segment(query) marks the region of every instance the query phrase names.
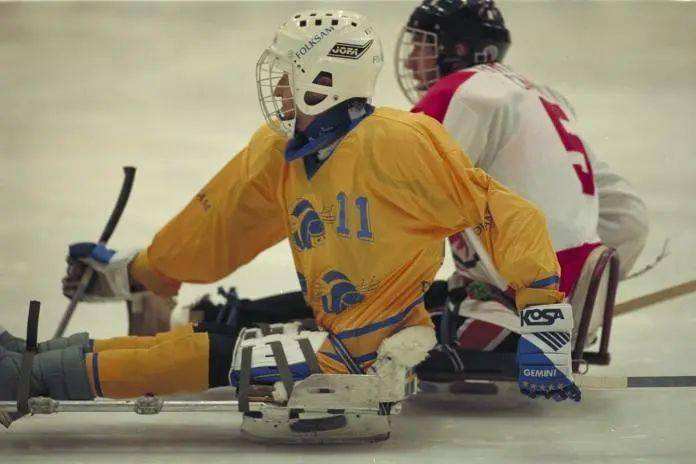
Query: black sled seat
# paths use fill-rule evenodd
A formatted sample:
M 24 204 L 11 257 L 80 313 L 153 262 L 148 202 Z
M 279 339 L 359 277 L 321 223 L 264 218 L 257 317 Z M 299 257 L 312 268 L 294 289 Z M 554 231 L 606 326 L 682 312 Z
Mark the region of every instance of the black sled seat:
M 602 245 L 593 250 L 583 266 L 579 279 L 568 298 L 573 308 L 574 318 L 573 345 L 572 355 L 574 372 L 578 373 L 583 365 L 591 364 L 600 365 L 608 365 L 610 361 L 609 345 L 616 294 L 619 280 L 619 260 L 615 250 Z M 467 381 L 478 382 L 485 381 L 498 382 L 517 381 L 518 373 L 516 352 L 487 352 L 464 350 L 449 347 L 444 350 L 454 350 L 462 368 L 457 372 L 438 369 L 438 362 L 426 363 L 417 369 L 420 380 L 427 382 L 452 382 Z M 598 351 L 586 351 L 587 346 L 593 343 L 601 326 Z M 449 353 L 433 353 L 432 357 L 449 357 Z

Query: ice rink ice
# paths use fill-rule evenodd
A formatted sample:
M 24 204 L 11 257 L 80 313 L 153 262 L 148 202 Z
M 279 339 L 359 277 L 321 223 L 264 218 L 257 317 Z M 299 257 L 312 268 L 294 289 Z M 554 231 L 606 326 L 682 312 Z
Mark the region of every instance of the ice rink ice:
M 118 193 L 124 164 L 139 168 L 131 201 L 110 244 L 115 248 L 144 245 L 246 141 L 262 120 L 256 97 L 254 65 L 280 23 L 294 11 L 317 3 L 277 2 L 238 3 L 1 3 L 0 13 L 0 323 L 14 333 L 24 333 L 28 300 L 37 298 L 44 304 L 39 336 L 51 335 L 67 303 L 59 291 L 67 243 L 97 238 Z M 281 463 L 443 463 L 696 463 L 696 390 L 585 391 L 581 405 L 528 400 L 509 387 L 496 396 L 421 396 L 406 403 L 402 414 L 394 417 L 392 438 L 384 443 L 355 446 L 275 446 L 247 443 L 240 438 L 239 415 L 169 414 L 152 417 L 101 414 L 64 415 L 29 418 L 0 433 L 0 463 L 232 462 Z M 620 285 L 619 302 L 696 278 L 696 2 L 499 2 L 514 40 L 506 62 L 533 80 L 554 86 L 574 104 L 587 143 L 640 190 L 648 206 L 652 231 L 637 268 L 651 262 L 669 238 L 671 254 L 655 270 Z M 696 295 L 691 295 L 617 318 L 614 322 L 611 366 L 590 368 L 593 375 L 696 375 Z M 399 30 L 417 2 L 338 2 L 375 19 L 384 42 L 387 61 L 377 87 L 376 104 L 408 108 L 394 78 L 391 57 Z M 272 248 L 222 282 L 236 286 L 242 297 L 253 298 L 298 288 L 287 242 Z M 125 334 L 127 321 L 122 305 L 80 306 L 68 330 L 89 330 L 94 338 Z M 185 304 L 216 286 L 188 285 L 179 299 Z M 439 276 L 447 276 L 453 267 L 448 261 Z

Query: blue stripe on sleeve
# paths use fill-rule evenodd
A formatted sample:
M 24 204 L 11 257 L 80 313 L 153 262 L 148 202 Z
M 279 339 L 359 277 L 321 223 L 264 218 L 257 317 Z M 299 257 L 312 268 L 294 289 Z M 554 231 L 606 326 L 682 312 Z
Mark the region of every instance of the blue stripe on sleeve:
M 559 276 L 555 275 L 550 277 L 543 279 L 535 281 L 529 286 L 532 288 L 542 288 L 559 282 Z

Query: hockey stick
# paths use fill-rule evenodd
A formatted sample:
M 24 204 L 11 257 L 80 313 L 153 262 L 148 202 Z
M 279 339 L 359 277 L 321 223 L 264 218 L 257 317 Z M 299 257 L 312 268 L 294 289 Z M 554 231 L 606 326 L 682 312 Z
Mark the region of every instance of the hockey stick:
M 114 208 L 104 229 L 103 230 L 98 243 L 104 245 L 108 242 L 116 227 L 124 210 L 130 195 L 132 188 L 136 171 L 135 167 L 127 166 L 123 168 L 124 172 L 124 178 L 118 198 Z M 93 268 L 87 268 L 81 278 L 79 285 L 74 293 L 54 334 L 55 338 L 62 337 L 72 317 L 78 303 L 82 298 L 93 276 L 94 272 Z
M 696 376 L 593 376 L 575 375 L 573 381 L 584 390 L 615 390 L 657 388 L 696 388 Z M 517 381 L 511 378 L 487 379 L 453 379 L 446 381 L 439 382 L 427 380 L 421 383 L 421 391 L 426 394 L 456 394 L 493 395 L 498 393 L 497 383 L 501 382 L 511 384 Z
M 576 376 L 574 380 L 578 386 L 591 390 L 607 390 L 637 388 L 696 388 L 696 376 L 644 376 L 624 377 Z
M 655 304 L 673 299 L 685 295 L 696 292 L 696 279 L 691 281 L 674 286 L 649 294 L 617 304 L 614 308 L 614 316 L 634 311 Z

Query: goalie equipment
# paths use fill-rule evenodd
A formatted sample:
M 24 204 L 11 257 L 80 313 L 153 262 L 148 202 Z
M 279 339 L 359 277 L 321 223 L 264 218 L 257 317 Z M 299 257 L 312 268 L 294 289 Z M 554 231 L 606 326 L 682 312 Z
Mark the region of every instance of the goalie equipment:
M 581 397 L 580 390 L 573 382 L 571 356 L 571 334 L 573 326 L 573 317 L 572 308 L 569 304 L 559 303 L 560 304 L 530 306 L 520 311 L 521 334 L 518 345 L 517 358 L 519 364 L 518 383 L 521 393 L 534 398 L 539 395 L 559 401 L 569 398 L 579 402 Z
M 28 389 L 18 402 L 0 401 L 0 422 L 7 426 L 21 413 L 48 414 L 67 412 L 129 411 L 148 415 L 163 412 L 228 412 L 236 410 L 243 412 L 242 433 L 253 440 L 273 443 L 324 443 L 369 442 L 385 440 L 390 436 L 390 415 L 401 411 L 392 390 L 384 392 L 382 379 L 374 375 L 346 374 L 342 375 L 316 373 L 319 367 L 311 360 L 314 353 L 311 341 L 300 342 L 300 337 L 317 337 L 316 343 L 329 335 L 325 331 L 310 336 L 300 323 L 289 324 L 265 325 L 257 329 L 248 329 L 246 337 L 239 338 L 248 342 L 241 349 L 238 401 L 166 401 L 150 396 L 124 401 L 58 401 L 51 398 L 31 397 Z M 251 384 L 251 366 L 254 348 L 258 346 L 264 351 L 263 343 L 269 343 L 284 390 L 290 393 L 285 403 L 276 401 L 268 388 Z M 403 335 L 385 346 L 381 352 L 400 362 L 412 362 L 421 355 L 414 356 L 410 353 L 400 356 L 398 347 L 422 351 L 430 343 L 422 331 L 411 331 L 409 336 Z M 312 374 L 296 383 L 289 371 L 288 361 L 298 358 L 297 353 L 285 354 L 284 343 L 291 349 L 299 345 Z M 414 377 L 410 377 L 397 397 L 401 399 L 416 392 L 417 385 Z M 30 318 L 30 340 L 35 340 L 38 315 L 36 310 Z M 30 376 L 21 377 L 28 381 Z
M 315 354 L 330 334 L 323 331 L 306 330 L 301 322 L 296 323 L 263 325 L 259 328 L 243 329 L 235 346 L 230 374 L 230 383 L 238 388 L 239 410 L 244 413 L 242 432 L 256 440 L 292 443 L 309 443 L 379 441 L 388 438 L 390 426 L 388 417 L 393 404 L 416 392 L 416 381 L 410 369 L 427 356 L 427 352 L 435 343 L 434 333 L 429 327 L 410 327 L 384 341 L 380 347 L 373 375 L 365 375 L 354 365 L 351 374 L 322 374 Z M 251 399 L 257 398 L 260 390 L 268 403 L 262 410 L 254 409 Z M 273 385 L 273 391 L 264 388 L 258 385 Z M 353 365 L 352 359 L 348 358 L 345 363 Z
M 369 371 L 378 377 L 382 383 L 383 396 L 391 398 L 395 402 L 404 398 L 404 385 L 409 377 L 413 375 L 412 369 L 428 357 L 428 352 L 438 343 L 433 329 L 425 326 L 414 326 L 403 329 L 382 342 L 378 350 L 376 361 L 370 367 Z
M 610 361 L 609 347 L 615 298 L 618 284 L 619 260 L 615 250 L 602 245 L 595 248 L 585 260 L 580 275 L 568 297 L 568 301 L 573 308 L 572 355 L 574 372 L 577 372 L 581 363 L 607 365 Z M 452 363 L 459 366 L 468 365 L 466 372 L 461 375 L 471 380 L 485 379 L 485 372 L 499 372 L 494 365 L 497 361 L 492 356 L 487 368 L 478 368 L 486 363 L 482 360 L 487 356 L 475 354 L 477 369 L 471 369 L 469 365 L 470 353 L 455 344 L 467 327 L 459 324 L 463 319 L 477 321 L 497 326 L 509 332 L 520 333 L 519 319 L 508 296 L 495 287 L 479 282 L 471 282 L 456 272 L 449 280 L 448 306 L 443 310 L 440 320 L 440 334 L 442 345 L 452 345 L 442 352 L 457 354 Z M 597 338 L 599 339 L 599 350 L 595 352 L 587 351 L 587 347 Z M 429 365 L 428 370 L 428 378 L 432 378 L 435 374 Z M 467 358 L 462 362 L 455 358 Z M 597 336 L 601 326 L 601 336 Z
M 301 322 L 293 322 L 284 324 L 263 325 L 259 328 L 243 328 L 238 337 L 234 350 L 229 378 L 230 384 L 239 388 L 243 391 L 245 387 L 244 382 L 271 385 L 281 380 L 285 385 L 287 392 L 291 392 L 294 381 L 304 379 L 312 373 L 320 373 L 315 354 L 328 336 L 327 332 L 303 330 Z

